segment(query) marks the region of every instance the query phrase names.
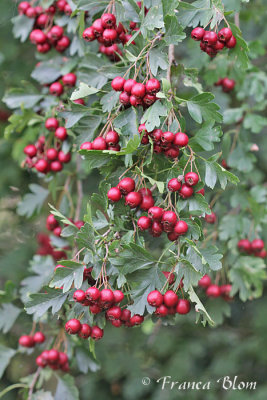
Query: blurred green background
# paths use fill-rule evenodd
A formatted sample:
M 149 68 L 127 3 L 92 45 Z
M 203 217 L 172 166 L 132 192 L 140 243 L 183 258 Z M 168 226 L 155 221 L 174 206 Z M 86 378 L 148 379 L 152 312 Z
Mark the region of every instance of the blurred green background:
M 266 298 L 246 304 L 236 302 L 232 304 L 232 315 L 223 326 L 213 329 L 195 325 L 193 314 L 181 319 L 179 325 L 171 327 L 160 327 L 149 322 L 145 323 L 142 329 L 132 329 L 107 327 L 103 341 L 96 346 L 97 355 L 102 366 L 100 371 L 83 375 L 76 370 L 72 370 L 79 388 L 82 400 L 103 400 L 110 399 L 131 400 L 148 399 L 159 400 L 183 398 L 187 400 L 248 399 L 262 400 L 267 398 L 267 352 L 266 348 L 267 338 Z M 17 201 L 25 191 L 29 182 L 28 174 L 22 171 L 11 158 L 12 140 L 8 143 L 2 138 L 7 114 L 4 104 L 0 102 L 0 167 L 1 171 L 0 190 L 0 275 L 1 288 L 7 279 L 12 280 L 17 285 L 25 277 L 28 262 L 35 250 L 34 233 L 40 229 L 36 224 L 21 218 L 15 212 Z M 35 62 L 32 47 L 27 43 L 21 44 L 13 39 L 11 19 L 16 13 L 16 1 L 0 0 L 0 64 L 1 76 L 0 97 L 7 87 L 19 86 L 29 76 Z M 35 371 L 34 359 L 36 354 L 26 357 L 22 354 L 15 357 L 8 368 L 0 385 L 0 391 L 5 387 L 19 381 L 20 378 Z M 179 391 L 174 387 L 172 391 L 168 385 L 164 391 L 156 380 L 164 376 L 170 376 L 172 381 L 186 382 L 211 381 L 211 390 L 203 391 Z M 237 374 L 238 381 L 251 382 L 257 381 L 256 391 L 222 390 L 215 380 L 229 375 L 232 380 Z M 18 336 L 21 332 L 20 324 L 31 326 L 30 318 L 22 314 L 8 336 L 1 335 L 0 342 L 16 349 Z M 18 394 L 14 391 L 7 394 L 4 398 L 8 400 L 18 399 Z M 146 386 L 142 383 L 142 377 L 149 377 L 152 382 Z M 49 383 L 49 388 L 53 388 L 53 378 Z

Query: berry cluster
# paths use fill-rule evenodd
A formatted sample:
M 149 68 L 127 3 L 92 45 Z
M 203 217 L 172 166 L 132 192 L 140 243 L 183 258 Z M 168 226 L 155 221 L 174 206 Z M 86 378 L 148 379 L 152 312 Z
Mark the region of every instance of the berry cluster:
M 72 319 L 68 321 L 67 321 L 65 325 L 65 329 L 67 333 L 73 335 L 78 334 L 80 338 L 86 339 L 90 337 L 95 340 L 99 340 L 103 337 L 104 331 L 100 328 L 97 326 L 90 327 L 87 323 L 82 324 L 78 319 Z
M 164 153 L 166 157 L 173 158 L 177 158 L 179 154 L 180 148 L 187 146 L 189 139 L 185 133 L 181 132 L 173 133 L 169 131 L 164 132 L 160 129 L 156 129 L 149 133 L 146 129 L 145 124 L 141 124 L 138 129 L 138 133 L 143 134 L 141 141 L 142 144 L 145 145 L 149 144 L 149 136 L 153 142 L 153 149 L 154 153 Z
M 32 335 L 23 335 L 19 338 L 19 342 L 20 346 L 28 348 L 32 348 L 33 347 L 37 344 L 40 344 L 44 342 L 46 338 L 45 339 L 45 335 L 41 332 L 39 331 Z
M 266 250 L 264 248 L 265 245 L 263 240 L 261 239 L 255 239 L 251 242 L 247 239 L 240 239 L 238 243 L 238 249 L 243 253 L 248 253 L 246 254 L 257 256 L 255 257 L 265 258 L 267 254 Z
M 212 214 L 206 214 L 205 217 L 205 221 L 210 224 L 214 224 L 216 222 L 217 218 L 216 214 L 213 212 L 210 213 Z
M 37 241 L 39 245 L 39 247 L 36 252 L 36 254 L 43 256 L 47 255 L 51 255 L 56 261 L 62 259 L 66 259 L 67 255 L 65 251 L 63 250 L 56 250 L 52 247 L 51 243 L 50 238 L 49 236 L 43 233 L 38 233 L 37 237 Z
M 51 95 L 56 96 L 60 96 L 64 93 L 64 88 L 68 89 L 75 86 L 77 79 L 77 75 L 71 72 L 70 72 L 61 77 L 58 81 L 52 83 L 49 87 L 49 91 Z M 74 101 L 79 104 L 83 104 L 84 106 L 84 102 L 83 99 L 78 99 Z
M 41 6 L 32 7 L 29 2 L 25 1 L 21 2 L 18 7 L 19 14 L 24 14 L 27 18 L 35 19 L 34 24 L 34 28 L 30 34 L 30 41 L 35 44 L 38 52 L 42 53 L 46 53 L 50 51 L 53 46 L 60 53 L 65 51 L 69 47 L 70 43 L 69 37 L 64 35 L 64 30 L 61 26 L 53 25 L 54 16 L 57 11 L 63 12 L 67 15 L 71 15 L 72 11 L 70 5 L 64 0 L 58 0 L 55 4 L 44 10 Z
M 120 151 L 121 148 L 119 144 L 120 137 L 116 131 L 112 130 L 113 131 L 108 131 L 104 136 L 104 137 L 99 136 L 92 141 L 94 142 L 84 142 L 80 147 L 81 150 L 105 150 Z
M 121 43 L 123 46 L 131 39 L 132 35 L 128 33 L 124 26 L 120 22 L 117 26 L 117 23 L 115 15 L 111 13 L 104 13 L 101 17 L 95 20 L 92 25 L 84 30 L 83 35 L 84 40 L 88 42 L 96 40 L 100 43 L 99 51 L 109 57 L 113 61 L 119 61 L 122 54 L 121 50 L 117 44 Z M 132 24 L 131 29 L 136 29 Z M 131 43 L 135 44 L 134 41 Z
M 131 106 L 136 107 L 140 105 L 146 108 L 152 105 L 157 99 L 156 95 L 160 90 L 161 86 L 159 81 L 155 78 L 149 79 L 146 84 L 142 83 L 138 83 L 133 79 L 129 79 L 125 80 L 122 76 L 118 76 L 113 79 L 111 85 L 114 91 L 122 92 L 119 97 L 120 103 L 127 107 Z
M 56 236 L 60 237 L 61 235 L 62 229 L 59 224 L 59 223 L 56 219 L 53 214 L 49 214 L 46 220 L 46 226 L 47 230 L 51 231 Z M 79 229 L 84 225 L 84 221 L 79 220 L 75 222 L 71 219 L 69 219 L 70 221 L 74 223 L 77 228 Z
M 229 92 L 233 90 L 235 86 L 235 80 L 231 79 L 226 77 L 227 78 L 220 78 L 215 84 L 215 86 L 222 86 L 223 91 L 225 92 Z
M 49 367 L 54 370 L 59 370 L 59 369 L 65 372 L 69 372 L 69 362 L 67 354 L 63 352 L 61 352 L 55 349 L 52 349 L 48 350 L 44 350 L 36 359 L 36 363 L 39 367 L 44 368 L 48 366 Z
M 192 30 L 191 34 L 191 38 L 196 41 L 201 41 L 200 46 L 201 50 L 207 53 L 210 57 L 214 57 L 220 51 L 225 47 L 230 49 L 236 47 L 236 39 L 233 35 L 231 29 L 224 27 L 217 33 L 213 31 L 205 31 L 202 27 L 197 27 Z
M 178 313 L 179 314 L 186 314 L 190 312 L 191 306 L 190 302 L 185 299 L 179 299 L 177 294 L 173 290 L 169 290 L 163 295 L 157 290 L 153 290 L 148 294 L 147 299 L 149 305 L 156 307 L 155 314 L 161 317 Z
M 193 186 L 194 186 L 198 183 L 199 179 L 199 177 L 197 173 L 193 172 L 188 172 L 184 177 L 178 178 L 173 178 L 169 181 L 167 186 L 168 188 L 171 192 L 178 192 L 179 195 L 184 199 L 186 199 L 190 197 L 194 194 L 194 191 Z M 201 193 L 199 190 L 197 193 L 203 194 L 203 190 L 201 188 Z M 182 180 L 180 179 L 184 179 L 184 183 L 182 185 Z
M 30 168 L 35 168 L 39 172 L 45 174 L 52 172 L 59 172 L 63 169 L 63 165 L 70 162 L 71 158 L 71 153 L 65 153 L 61 150 L 62 142 L 66 140 L 68 135 L 67 134 L 66 128 L 59 126 L 59 121 L 54 117 L 46 119 L 45 126 L 48 131 L 54 132 L 54 138 L 55 142 L 54 147 L 48 147 L 50 142 L 51 138 L 46 139 L 45 136 L 40 136 L 35 144 L 31 144 L 27 145 L 24 149 L 24 153 L 26 154 L 26 165 Z
M 206 293 L 207 297 L 215 298 L 220 297 L 227 301 L 232 300 L 230 296 L 230 291 L 231 293 L 232 286 L 229 284 L 222 285 L 220 286 L 216 284 L 212 284 L 212 281 L 209 275 L 205 275 L 198 281 L 198 286 L 206 290 Z

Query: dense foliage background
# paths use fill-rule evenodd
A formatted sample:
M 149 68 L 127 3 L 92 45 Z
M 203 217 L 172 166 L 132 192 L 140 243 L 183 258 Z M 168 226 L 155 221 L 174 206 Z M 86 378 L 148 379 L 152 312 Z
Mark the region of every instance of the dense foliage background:
M 241 381 L 258 381 L 257 389 L 253 394 L 254 398 L 260 400 L 267 397 L 266 373 L 267 357 L 265 350 L 267 324 L 265 315 L 266 297 L 246 302 L 242 301 L 262 295 L 262 286 L 266 277 L 261 259 L 257 263 L 249 257 L 241 263 L 235 245 L 250 229 L 249 219 L 254 220 L 261 238 L 267 242 L 266 221 L 266 207 L 267 187 L 265 182 L 266 170 L 266 120 L 265 116 L 267 84 L 266 71 L 266 39 L 267 35 L 264 1 L 223 1 L 226 11 L 235 10 L 229 18 L 240 24 L 242 36 L 249 44 L 249 65 L 245 67 L 220 57 L 210 62 L 209 57 L 199 52 L 196 43 L 190 39 L 191 26 L 184 28 L 187 38 L 175 48 L 175 58 L 187 68 L 199 68 L 199 79 L 189 71 L 182 89 L 184 97 L 191 97 L 192 89 L 200 84 L 215 95 L 215 102 L 220 105 L 224 120 L 222 145 L 215 141 L 216 151 L 222 151 L 233 173 L 240 178 L 238 186 L 230 185 L 223 194 L 218 188 L 219 199 L 213 209 L 218 217 L 218 224 L 205 226 L 206 234 L 219 239 L 216 244 L 230 266 L 236 265 L 233 281 L 237 293 L 234 302 L 227 303 L 202 300 L 211 316 L 219 326 L 213 328 L 195 323 L 194 313 L 180 319 L 174 326 L 160 326 L 147 319 L 140 329 L 116 329 L 108 325 L 103 339 L 96 346 L 97 362 L 93 357 L 87 358 L 82 351 L 71 368 L 71 373 L 79 390 L 81 399 L 175 399 L 181 397 L 188 399 L 237 399 L 245 400 L 251 397 L 250 391 L 222 391 L 216 383 L 211 391 L 201 393 L 196 391 L 180 392 L 161 389 L 155 382 L 160 376 L 169 375 L 176 381 L 215 381 L 221 377 L 238 375 Z M 28 185 L 35 182 L 41 184 L 37 177 L 20 168 L 21 156 L 25 144 L 19 134 L 9 136 L 8 140 L 3 138 L 9 111 L 2 102 L 0 108 L 1 137 L 0 156 L 1 177 L 0 186 L 1 201 L 0 218 L 1 235 L 0 248 L 1 301 L 4 305 L 0 311 L 1 345 L 16 350 L 19 335 L 32 330 L 32 316 L 21 312 L 7 335 L 6 322 L 13 311 L 5 307 L 7 300 L 13 300 L 13 306 L 22 309 L 21 297 L 28 295 L 19 288 L 22 280 L 33 274 L 28 269 L 29 263 L 37 249 L 36 234 L 44 229 L 46 216 L 49 212 L 49 206 L 45 204 L 38 218 L 27 218 L 16 213 L 18 203 L 28 191 Z M 11 19 L 17 12 L 16 4 L 7 0 L 2 0 L 0 6 L 1 15 L 0 36 L 1 98 L 10 87 L 27 87 L 30 75 L 36 63 L 33 47 L 28 43 L 21 43 L 13 38 Z M 36 353 L 27 354 L 20 349 L 11 360 L 2 378 L 0 390 L 19 382 L 28 385 L 36 369 L 35 363 Z M 97 192 L 101 178 L 97 170 L 88 168 L 84 172 L 84 213 L 89 195 Z M 33 400 L 49 400 L 57 385 L 57 379 L 47 372 L 43 375 L 44 383 L 40 382 L 39 393 Z M 222 92 L 221 87 L 214 87 L 214 82 L 229 73 L 236 81 L 235 92 L 230 94 Z M 27 399 L 27 390 L 18 388 L 5 394 L 4 399 Z M 67 392 L 61 391 L 61 397 L 72 400 L 77 398 L 77 392 L 70 393 L 74 383 L 71 379 L 67 384 Z M 235 125 L 245 111 L 245 123 L 241 125 L 242 141 L 238 139 L 239 126 Z M 195 124 L 186 113 L 187 131 L 195 130 Z M 159 254 L 158 242 L 148 244 L 155 254 Z M 142 384 L 142 377 L 150 377 L 153 382 L 147 386 Z M 176 87 L 181 88 L 180 76 L 177 72 Z M 237 144 L 231 153 L 232 137 Z M 3 356 L 0 361 L 0 369 L 6 364 Z M 258 151 L 251 151 L 251 147 L 256 142 Z M 38 262 L 34 267 L 34 272 L 38 277 Z M 213 195 L 208 192 L 207 199 L 212 201 Z M 56 316 L 50 319 L 56 326 Z M 33 278 L 27 285 L 36 283 Z M 31 79 L 32 86 L 37 84 Z

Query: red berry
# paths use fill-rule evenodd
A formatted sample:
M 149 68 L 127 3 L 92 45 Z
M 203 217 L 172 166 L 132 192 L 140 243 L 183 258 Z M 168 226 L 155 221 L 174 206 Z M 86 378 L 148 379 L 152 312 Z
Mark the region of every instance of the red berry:
M 86 298 L 91 301 L 97 301 L 100 297 L 100 292 L 98 288 L 94 287 L 91 287 L 87 289 L 85 293 L 86 294 Z
M 58 9 L 58 10 L 63 11 L 64 11 L 65 6 L 67 5 L 67 1 L 65 0 L 58 0 L 56 3 L 56 5 Z
M 136 97 L 135 95 L 131 95 L 130 98 L 130 103 L 133 107 L 137 107 L 138 105 L 142 105 L 142 101 L 143 102 L 141 98 Z
M 229 295 L 232 289 L 232 285 L 230 284 L 224 284 L 226 285 L 221 285 L 220 288 L 220 292 L 222 297 L 228 300 L 229 299 Z
M 81 327 L 81 324 L 79 320 L 77 319 L 72 319 L 68 321 L 67 322 L 65 325 L 65 330 L 70 334 L 76 334 L 80 331 Z
M 234 89 L 235 85 L 235 80 L 229 79 L 230 78 L 226 78 L 222 79 L 222 81 L 223 91 L 228 92 Z
M 118 91 L 123 91 L 125 82 L 126 82 L 124 78 L 119 76 L 115 77 L 112 81 L 111 85 L 113 89 L 113 90 Z
M 145 96 L 146 92 L 146 86 L 144 84 L 140 83 L 136 83 L 132 88 L 131 93 L 131 95 L 136 96 L 138 98 L 143 98 Z
M 31 158 L 32 158 L 37 154 L 37 150 L 35 146 L 30 144 L 31 145 L 27 145 L 24 149 L 24 153 Z
M 176 132 L 173 142 L 173 144 L 179 147 L 183 147 L 187 146 L 189 140 L 188 136 L 184 133 L 182 132 L 178 132 L 177 134 Z
M 182 186 L 180 181 L 176 178 L 171 179 L 168 183 L 168 189 L 172 192 L 176 192 L 180 190 L 181 186 Z
M 112 146 L 108 146 L 108 148 L 106 149 L 113 151 L 120 151 L 121 148 L 119 144 Z
M 171 148 L 165 151 L 165 155 L 170 158 L 174 158 L 173 159 L 178 157 L 179 153 L 179 149 Z
M 77 78 L 75 74 L 73 73 L 67 73 L 69 74 L 65 74 L 62 78 L 62 81 L 64 85 L 71 87 L 75 86 Z
M 114 14 L 108 13 L 103 13 L 101 17 L 102 26 L 105 28 L 114 28 L 116 25 L 116 18 Z
M 205 189 L 203 188 L 201 189 L 195 193 L 201 194 L 203 197 L 205 194 Z
M 119 136 L 117 132 L 115 131 L 110 131 L 106 133 L 105 139 L 106 143 L 110 146 L 116 145 L 119 141 Z
M 213 49 L 217 51 L 221 51 L 224 47 L 225 46 L 224 43 L 218 40 L 214 46 L 213 44 Z
M 97 137 L 92 143 L 92 149 L 95 150 L 104 150 L 108 147 L 107 146 L 105 139 L 102 137 Z
M 94 32 L 94 30 L 92 26 L 87 28 L 86 28 L 83 33 L 83 39 L 88 42 L 90 42 L 96 39 Z
M 49 363 L 53 364 L 57 363 L 57 362 L 59 359 L 59 352 L 55 349 L 51 349 L 50 351 L 49 349 L 48 355 L 48 359 Z
M 152 197 L 152 193 L 150 189 L 144 187 L 138 190 L 138 191 L 143 197 L 146 196 Z
M 176 306 L 178 302 L 178 298 L 177 294 L 173 291 L 172 290 L 168 290 L 164 295 L 164 296 L 163 300 L 165 305 L 168 307 L 172 307 Z
M 167 232 L 169 232 L 167 236 L 170 241 L 176 241 L 178 238 L 179 236 L 176 232 L 172 231 L 171 233 L 169 228 L 168 227 L 166 231 L 166 228 L 163 229 Z
M 54 216 L 53 214 L 49 214 L 46 220 L 46 225 L 47 229 L 51 231 L 58 226 L 58 222 Z
M 131 178 L 128 177 L 124 178 L 119 182 L 118 187 L 121 192 L 123 195 L 127 195 L 129 193 L 134 191 L 135 187 L 135 181 Z
M 38 29 L 34 29 L 30 34 L 30 41 L 34 44 L 41 44 L 45 43 L 47 38 L 45 33 L 42 30 Z
M 203 39 L 202 39 L 205 44 L 210 46 L 215 45 L 218 39 L 218 37 L 216 33 L 217 32 L 211 31 L 206 31 L 203 36 Z
M 73 294 L 73 298 L 75 302 L 79 302 L 79 303 L 83 302 L 86 298 L 85 292 L 83 290 L 79 289 L 80 290 L 76 290 Z
M 247 239 L 241 239 L 240 241 L 239 239 L 238 246 L 239 250 L 242 251 L 246 252 L 250 252 L 251 248 L 251 244 L 249 240 Z
M 29 348 L 34 347 L 35 344 L 34 339 L 32 336 L 28 335 L 22 335 L 19 339 L 19 343 L 21 346 Z
M 56 49 L 58 52 L 62 52 L 67 48 L 68 48 L 70 44 L 70 40 L 67 36 L 63 36 L 60 40 L 58 40 L 56 45 Z
M 206 294 L 208 297 L 217 298 L 215 297 L 220 297 L 221 293 L 220 288 L 218 285 L 212 284 L 207 288 L 206 293 Z
M 24 2 L 19 3 L 18 8 L 19 14 L 25 14 L 28 8 L 30 7 L 30 3 L 26 1 L 22 1 Z
M 175 281 L 175 276 L 174 274 L 167 271 L 162 271 L 162 272 L 166 278 L 167 280 L 168 278 L 169 284 L 170 285 L 172 285 Z
M 263 249 L 260 251 L 255 253 L 255 256 L 258 257 L 262 258 L 266 258 L 267 254 L 267 251 L 264 249 Z
M 157 315 L 163 317 L 168 315 L 169 311 L 167 307 L 163 304 L 161 305 L 160 306 L 156 308 L 155 313 Z
M 58 359 L 59 366 L 61 366 L 67 363 L 68 362 L 68 358 L 67 354 L 63 352 L 59 352 L 59 361 Z
M 172 211 L 164 211 L 161 221 L 163 225 L 164 229 L 166 232 L 170 232 L 173 228 L 177 221 L 177 217 L 175 213 Z
M 176 312 L 180 314 L 186 314 L 190 312 L 191 306 L 190 302 L 188 300 L 184 299 L 179 299 L 176 308 Z
M 264 241 L 261 239 L 256 239 L 251 242 L 251 250 L 254 252 L 258 252 L 264 249 Z
M 99 305 L 95 304 L 91 305 L 89 308 L 91 313 L 93 314 L 97 314 L 101 312 L 102 310 Z
M 124 105 L 125 106 L 127 106 L 131 104 L 130 101 L 130 97 L 128 93 L 124 91 L 124 92 L 121 93 L 119 97 L 119 99 L 120 103 Z
M 114 301 L 116 303 L 121 303 L 119 302 L 123 301 L 124 297 L 124 295 L 122 291 L 120 290 L 115 290 L 113 291 Z
M 140 205 L 143 199 L 141 194 L 138 192 L 133 192 L 135 191 L 128 193 L 125 198 L 125 204 L 130 206 L 130 208 L 135 208 Z
M 192 187 L 187 185 L 188 184 L 183 184 L 180 190 L 179 195 L 184 199 L 191 197 L 193 195 L 194 191 Z
M 161 87 L 160 82 L 155 78 L 153 78 L 148 80 L 145 86 L 146 92 L 149 94 L 154 95 L 158 92 L 159 92 Z
M 45 122 L 45 126 L 47 130 L 48 129 L 50 131 L 54 131 L 58 128 L 59 124 L 59 122 L 56 118 L 50 117 L 52 118 L 48 118 Z
M 222 28 L 218 33 L 218 37 L 220 41 L 225 42 L 229 41 L 230 40 L 232 36 L 232 30 L 226 27 L 224 28 Z
M 106 318 L 109 320 L 116 320 L 120 319 L 122 312 L 121 308 L 118 306 L 114 306 L 112 307 L 108 310 L 106 312 Z
M 34 342 L 40 344 L 38 343 L 43 343 L 45 340 L 46 339 L 44 334 L 41 332 L 36 332 L 33 337 Z
M 43 159 L 39 159 L 41 160 L 38 160 L 34 166 L 37 171 L 42 173 L 46 173 L 48 168 L 48 166 L 49 166 L 47 161 Z
M 228 48 L 234 48 L 236 45 L 236 39 L 233 35 L 226 43 L 225 46 Z
M 47 364 L 42 358 L 40 354 L 36 359 L 36 362 L 37 366 L 42 367 L 40 368 L 44 368 Z
M 57 226 L 59 227 L 54 228 L 53 233 L 54 235 L 60 237 L 61 235 L 62 230 L 61 227 Z
M 117 38 L 117 33 L 116 29 L 105 29 L 102 36 L 103 39 L 106 44 L 110 44 L 114 43 Z
M 110 189 L 107 194 L 109 200 L 110 200 L 114 202 L 118 202 L 121 198 L 122 196 L 120 190 L 116 187 L 114 187 Z
M 161 220 L 164 210 L 160 207 L 154 206 L 150 208 L 149 207 L 148 213 L 149 217 L 153 219 L 154 220 L 162 221 Z
M 198 286 L 199 286 L 205 289 L 209 287 L 210 286 L 212 281 L 211 280 L 210 276 L 206 274 L 206 275 L 203 276 L 198 282 Z
M 163 133 L 161 129 L 155 129 L 151 134 L 151 136 L 153 140 L 153 141 L 158 142 L 162 141 L 161 140 L 161 136 L 162 138 Z
M 207 214 L 205 215 L 205 219 L 207 223 L 213 224 L 215 223 L 217 218 L 216 219 L 216 215 L 213 211 L 211 214 Z
M 55 25 L 51 28 L 50 33 L 53 39 L 57 40 L 61 39 L 64 33 L 64 29 L 61 26 Z
M 78 334 L 81 338 L 85 339 L 89 337 L 91 333 L 91 328 L 88 324 L 84 323 L 85 324 L 81 324 L 81 328 Z
M 123 309 L 122 311 L 121 318 L 120 316 L 121 321 L 125 322 L 129 321 L 131 317 L 131 313 L 130 310 L 127 309 Z
M 114 297 L 113 293 L 111 289 L 103 289 L 100 293 L 100 303 L 104 305 L 113 303 L 114 301 Z
M 53 161 L 54 159 L 55 161 L 58 155 L 58 153 L 56 149 L 54 148 L 49 148 L 46 152 L 47 159 Z
M 49 89 L 50 93 L 51 94 L 56 96 L 60 96 L 63 92 L 63 87 L 61 83 L 59 82 L 55 82 L 51 84 Z
M 149 226 L 150 228 L 152 222 L 151 219 L 145 216 L 143 216 L 139 218 L 137 224 L 140 230 L 143 231 L 149 229 Z
M 100 328 L 97 326 L 93 326 L 91 329 L 91 338 L 95 340 L 99 340 L 103 337 L 104 331 Z
M 59 151 L 58 156 L 58 160 L 63 163 L 68 163 L 71 159 L 71 153 L 66 153 L 66 155 L 63 151 Z
M 144 210 L 145 211 L 146 211 L 152 207 L 154 206 L 154 200 L 152 196 L 148 195 L 144 195 L 142 198 L 141 204 L 140 205 L 140 209 Z
M 150 231 L 153 237 L 157 237 L 161 236 L 161 235 L 163 231 L 163 227 L 161 223 L 157 221 L 153 221 L 151 227 Z
M 179 235 L 185 235 L 188 230 L 188 225 L 185 221 L 181 220 L 179 220 L 176 224 L 174 228 L 174 232 Z
M 30 6 L 25 12 L 25 15 L 29 18 L 34 18 L 36 17 L 36 13 L 35 8 Z
M 147 300 L 150 305 L 156 307 L 160 306 L 163 302 L 163 296 L 158 290 L 154 290 L 150 292 L 147 297 Z
M 205 30 L 204 29 L 200 27 L 197 27 L 193 29 L 191 33 L 191 38 L 194 40 L 198 41 L 202 40 L 203 37 L 205 33 Z
M 186 174 L 184 178 L 186 184 L 190 186 L 194 186 L 198 183 L 199 179 L 199 177 L 197 173 L 193 172 L 190 172 Z
M 79 229 L 81 229 L 82 225 L 83 227 L 85 223 L 86 222 L 79 220 L 75 222 L 75 226 Z
M 85 142 L 81 144 L 80 149 L 83 150 L 92 150 L 92 143 L 90 142 Z
M 130 322 L 131 326 L 138 325 L 139 325 L 144 321 L 144 317 L 139 315 L 140 314 L 135 314 L 134 316 L 130 318 Z
M 171 132 L 169 131 L 165 131 L 167 132 L 162 133 L 161 138 L 161 140 L 163 143 L 166 142 L 172 143 L 174 139 L 175 135 Z
M 152 105 L 157 99 L 155 95 L 146 94 L 143 99 L 143 103 L 148 106 Z
M 112 320 L 111 323 L 112 325 L 118 328 L 122 326 L 122 321 L 120 320 Z
M 68 137 L 66 128 L 62 127 L 58 127 L 55 132 L 55 138 L 56 136 L 59 140 L 63 141 L 67 139 L 67 137 Z
M 133 79 L 127 79 L 124 84 L 123 89 L 123 90 L 129 94 L 131 94 L 131 91 L 133 87 L 136 83 L 137 82 Z
M 71 16 L 72 12 L 71 6 L 68 4 L 66 4 L 64 8 L 64 13 L 69 16 Z

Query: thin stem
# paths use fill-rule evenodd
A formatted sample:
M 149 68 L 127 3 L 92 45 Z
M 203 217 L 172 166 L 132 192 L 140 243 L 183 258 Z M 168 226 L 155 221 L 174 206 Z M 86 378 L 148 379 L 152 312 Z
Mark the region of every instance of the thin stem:
M 32 400 L 33 391 L 36 383 L 39 377 L 41 371 L 41 367 L 38 367 L 38 368 L 34 376 L 30 386 L 29 389 L 28 400 Z

